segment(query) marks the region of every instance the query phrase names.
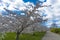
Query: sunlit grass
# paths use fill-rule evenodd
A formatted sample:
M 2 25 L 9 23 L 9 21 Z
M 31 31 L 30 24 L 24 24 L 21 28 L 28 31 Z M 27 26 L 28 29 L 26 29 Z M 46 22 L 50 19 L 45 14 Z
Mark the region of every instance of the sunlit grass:
M 21 34 L 19 40 L 41 40 L 42 38 L 45 34 L 45 32 L 34 32 L 34 35 L 27 33 L 25 33 Z M 4 39 L 5 40 L 16 40 L 16 33 L 10 32 L 9 33 L 5 33 L 7 34 Z

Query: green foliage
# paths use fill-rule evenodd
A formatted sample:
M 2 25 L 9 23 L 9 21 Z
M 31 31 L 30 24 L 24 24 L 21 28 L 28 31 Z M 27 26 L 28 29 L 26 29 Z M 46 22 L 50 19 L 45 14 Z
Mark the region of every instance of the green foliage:
M 52 32 L 60 34 L 60 28 L 51 28 L 51 32 Z
M 34 32 L 35 35 L 30 34 L 28 33 L 24 33 L 20 35 L 20 40 L 41 40 L 42 38 L 45 34 L 45 32 Z M 15 40 L 16 38 L 16 33 L 8 32 L 10 33 L 5 33 L 7 34 L 4 39 L 5 40 Z

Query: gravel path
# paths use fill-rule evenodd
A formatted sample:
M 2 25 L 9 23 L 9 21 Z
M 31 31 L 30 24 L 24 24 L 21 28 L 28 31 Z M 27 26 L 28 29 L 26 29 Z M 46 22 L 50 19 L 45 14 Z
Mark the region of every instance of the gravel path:
M 48 31 L 45 36 L 44 36 L 42 40 L 60 40 L 60 35 L 53 33 Z

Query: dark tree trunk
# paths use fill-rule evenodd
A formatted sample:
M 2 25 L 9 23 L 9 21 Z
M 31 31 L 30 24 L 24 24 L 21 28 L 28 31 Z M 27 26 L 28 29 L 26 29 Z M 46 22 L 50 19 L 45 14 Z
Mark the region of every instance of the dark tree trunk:
M 16 40 L 19 40 L 19 36 L 23 30 L 24 29 L 22 25 L 22 27 L 20 31 L 18 28 L 16 35 Z
M 32 33 L 33 37 L 35 35 L 34 30 L 35 32 L 35 28 L 34 26 L 32 32 L 33 30 L 33 35 Z
M 20 32 L 17 32 L 16 35 L 16 40 L 20 40 L 19 39 Z

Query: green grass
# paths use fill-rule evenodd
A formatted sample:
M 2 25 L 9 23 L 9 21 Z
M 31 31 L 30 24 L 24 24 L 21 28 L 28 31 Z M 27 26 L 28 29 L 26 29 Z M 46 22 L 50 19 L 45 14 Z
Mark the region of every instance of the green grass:
M 59 34 L 60 34 L 60 28 L 51 28 L 51 32 L 53 32 Z
M 45 34 L 45 32 L 34 32 L 34 35 L 28 33 L 24 34 L 26 33 L 20 35 L 20 40 L 41 40 L 42 38 Z M 15 40 L 16 38 L 16 34 L 11 32 L 9 34 L 8 32 L 4 39 L 5 40 Z

